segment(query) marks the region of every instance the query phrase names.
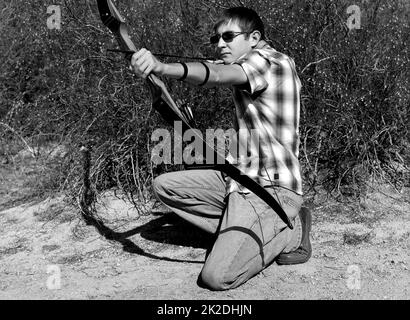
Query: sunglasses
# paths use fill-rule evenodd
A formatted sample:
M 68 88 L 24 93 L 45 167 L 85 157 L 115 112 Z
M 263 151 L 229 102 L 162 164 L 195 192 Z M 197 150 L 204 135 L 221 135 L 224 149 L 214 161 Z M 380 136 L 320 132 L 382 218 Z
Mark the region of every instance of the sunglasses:
M 213 44 L 217 44 L 221 38 L 226 42 L 228 43 L 233 41 L 234 38 L 241 34 L 246 34 L 250 32 L 239 32 L 227 31 L 221 34 L 216 34 L 210 37 L 210 43 Z

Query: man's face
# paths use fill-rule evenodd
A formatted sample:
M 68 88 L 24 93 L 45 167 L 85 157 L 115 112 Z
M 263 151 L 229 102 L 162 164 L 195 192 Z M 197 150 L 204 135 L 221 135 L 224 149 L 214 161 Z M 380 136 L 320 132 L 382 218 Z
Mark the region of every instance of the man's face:
M 243 33 L 234 37 L 232 41 L 226 43 L 221 36 L 217 45 L 217 53 L 219 58 L 223 60 L 224 64 L 229 64 L 237 60 L 238 58 L 247 53 L 252 49 L 253 41 L 249 34 Z M 231 31 L 232 32 L 236 32 L 235 36 L 239 32 L 243 32 L 236 22 L 231 21 L 227 24 L 220 25 L 217 30 L 217 34 L 221 35 L 225 32 Z M 243 31 L 248 31 L 247 29 Z

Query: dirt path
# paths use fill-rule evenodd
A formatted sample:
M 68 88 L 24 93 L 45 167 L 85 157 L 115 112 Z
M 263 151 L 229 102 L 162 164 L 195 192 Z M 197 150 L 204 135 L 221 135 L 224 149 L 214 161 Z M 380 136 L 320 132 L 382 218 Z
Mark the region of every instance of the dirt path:
M 209 237 L 168 213 L 161 213 L 137 218 L 131 206 L 108 193 L 98 211 L 106 221 L 106 225 L 116 231 L 116 240 L 109 240 L 99 235 L 95 227 L 86 225 L 77 219 L 77 210 L 64 205 L 61 198 L 50 199 L 40 202 L 32 202 L 5 209 L 0 208 L 0 299 L 409 299 L 410 278 L 409 267 L 410 206 L 409 189 L 400 194 L 388 188 L 384 188 L 382 193 L 374 192 L 357 208 L 318 197 L 308 204 L 312 209 L 314 218 L 312 236 L 313 256 L 307 264 L 292 266 L 279 266 L 274 264 L 239 288 L 225 292 L 213 292 L 197 287 L 196 280 L 202 266 L 206 249 L 212 243 Z

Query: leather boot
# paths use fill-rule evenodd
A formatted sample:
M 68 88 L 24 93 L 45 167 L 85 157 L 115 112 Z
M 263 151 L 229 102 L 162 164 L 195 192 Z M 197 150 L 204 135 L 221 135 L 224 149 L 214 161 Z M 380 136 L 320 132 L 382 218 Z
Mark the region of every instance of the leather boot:
M 276 261 L 278 265 L 284 265 L 299 264 L 307 262 L 310 258 L 312 253 L 312 248 L 310 240 L 310 232 L 311 228 L 312 218 L 311 214 L 308 208 L 302 207 L 299 212 L 299 216 L 301 221 L 302 229 L 302 237 L 300 246 L 295 250 L 291 252 L 287 253 L 281 253 L 277 256 Z

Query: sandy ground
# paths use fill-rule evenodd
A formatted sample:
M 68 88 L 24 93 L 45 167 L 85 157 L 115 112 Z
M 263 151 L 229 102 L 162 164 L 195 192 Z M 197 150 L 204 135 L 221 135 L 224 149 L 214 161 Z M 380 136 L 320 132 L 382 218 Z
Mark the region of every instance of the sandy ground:
M 173 215 L 157 209 L 153 214 L 139 217 L 131 205 L 119 199 L 110 191 L 99 201 L 98 212 L 106 226 L 114 231 L 113 239 L 109 240 L 98 233 L 96 227 L 87 225 L 79 219 L 79 210 L 65 204 L 61 196 L 39 201 L 14 201 L 19 191 L 25 187 L 17 181 L 22 173 L 11 172 L 11 164 L 0 171 L 0 299 L 182 299 L 258 299 L 409 299 L 410 277 L 409 269 L 410 203 L 410 188 L 398 192 L 390 186 L 384 186 L 378 191 L 373 191 L 358 205 L 339 203 L 322 195 L 317 195 L 306 202 L 313 214 L 312 242 L 314 255 L 306 264 L 291 266 L 280 266 L 275 263 L 237 289 L 221 292 L 213 292 L 199 287 L 196 282 L 204 261 L 206 249 L 213 244 L 211 238 Z

